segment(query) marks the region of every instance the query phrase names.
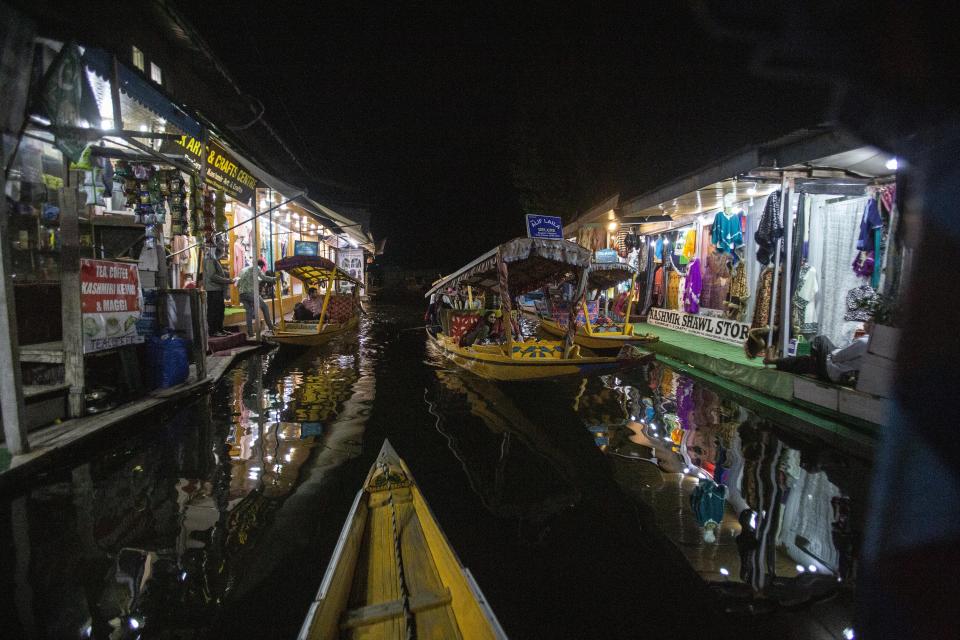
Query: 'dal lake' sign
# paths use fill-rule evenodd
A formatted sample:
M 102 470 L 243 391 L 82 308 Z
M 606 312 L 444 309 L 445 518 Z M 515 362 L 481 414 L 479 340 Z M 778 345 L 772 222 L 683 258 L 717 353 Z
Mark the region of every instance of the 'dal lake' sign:
M 734 345 L 742 345 L 747 337 L 750 325 L 741 322 L 719 318 L 695 315 L 669 309 L 651 308 L 647 318 L 649 324 L 679 331 Z
M 554 239 L 563 239 L 563 226 L 561 218 L 556 216 L 551 216 L 526 214 L 527 237 L 531 238 Z

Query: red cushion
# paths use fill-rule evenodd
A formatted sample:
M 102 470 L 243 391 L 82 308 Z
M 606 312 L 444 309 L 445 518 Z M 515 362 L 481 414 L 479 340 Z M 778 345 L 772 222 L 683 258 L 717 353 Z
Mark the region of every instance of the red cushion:
M 326 322 L 335 323 L 343 323 L 348 321 L 353 315 L 353 300 L 352 296 L 340 295 L 331 296 L 328 304 Z
M 450 337 L 459 343 L 460 338 L 475 328 L 480 320 L 480 315 L 456 315 L 452 316 L 450 326 L 451 326 Z

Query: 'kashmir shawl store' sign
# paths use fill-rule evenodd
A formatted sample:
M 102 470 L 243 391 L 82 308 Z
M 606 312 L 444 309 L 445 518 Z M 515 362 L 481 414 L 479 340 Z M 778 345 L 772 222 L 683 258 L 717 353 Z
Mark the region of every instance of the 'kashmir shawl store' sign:
M 740 346 L 745 342 L 750 328 L 749 324 L 726 319 L 690 314 L 675 310 L 656 308 L 651 308 L 647 318 L 649 324 L 699 336 L 726 343 Z

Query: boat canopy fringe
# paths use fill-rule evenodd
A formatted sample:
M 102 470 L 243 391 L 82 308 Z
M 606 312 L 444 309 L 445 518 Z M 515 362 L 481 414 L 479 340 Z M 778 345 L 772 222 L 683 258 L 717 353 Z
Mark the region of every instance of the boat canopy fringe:
M 314 285 L 319 282 L 328 280 L 331 273 L 335 273 L 337 278 L 363 287 L 361 282 L 341 270 L 331 261 L 320 256 L 302 256 L 289 256 L 275 262 L 275 270 L 288 272 L 292 276 L 309 285 Z
M 636 273 L 636 269 L 628 264 L 616 262 L 595 262 L 591 264 L 588 274 L 588 289 L 607 289 L 616 285 L 622 282 L 630 280 Z
M 508 267 L 507 287 L 510 295 L 517 296 L 566 279 L 577 271 L 589 267 L 593 252 L 571 241 L 530 238 L 517 238 L 491 250 L 457 271 L 437 281 L 426 294 L 426 298 L 446 288 L 466 285 L 499 293 L 498 254 Z

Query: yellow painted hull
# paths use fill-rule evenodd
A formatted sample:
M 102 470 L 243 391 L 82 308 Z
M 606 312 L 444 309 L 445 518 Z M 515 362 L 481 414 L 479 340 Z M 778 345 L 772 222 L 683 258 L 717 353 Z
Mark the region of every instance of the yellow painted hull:
M 583 354 L 566 359 L 556 358 L 520 359 L 512 358 L 504 354 L 499 345 L 482 345 L 470 347 L 460 347 L 444 334 L 434 336 L 427 332 L 428 338 L 443 354 L 446 358 L 462 368 L 484 378 L 503 381 L 517 381 L 546 379 L 565 376 L 594 374 L 608 372 L 643 362 L 643 360 L 622 360 L 612 356 L 597 356 L 593 354 Z
M 408 468 L 386 441 L 353 504 L 318 593 L 299 634 L 301 640 L 343 638 L 406 639 L 413 628 L 419 638 L 462 638 L 466 640 L 494 640 L 506 637 L 469 571 L 463 567 L 436 521 Z
M 577 330 L 574 339 L 575 344 L 599 352 L 619 351 L 625 344 L 642 345 L 660 340 L 655 336 L 641 336 L 613 334 L 604 335 L 592 334 L 587 333 L 585 327 L 581 326 Z M 566 330 L 552 320 L 538 318 L 540 328 L 549 335 L 562 338 L 566 335 Z
M 360 320 L 355 317 L 342 324 L 325 324 L 321 330 L 317 331 L 314 325 L 303 328 L 289 328 L 282 330 L 278 328 L 273 335 L 268 337 L 268 341 L 281 345 L 303 347 L 312 347 L 324 344 L 336 337 L 356 328 Z M 288 322 L 287 325 L 299 325 L 307 323 L 298 323 Z

